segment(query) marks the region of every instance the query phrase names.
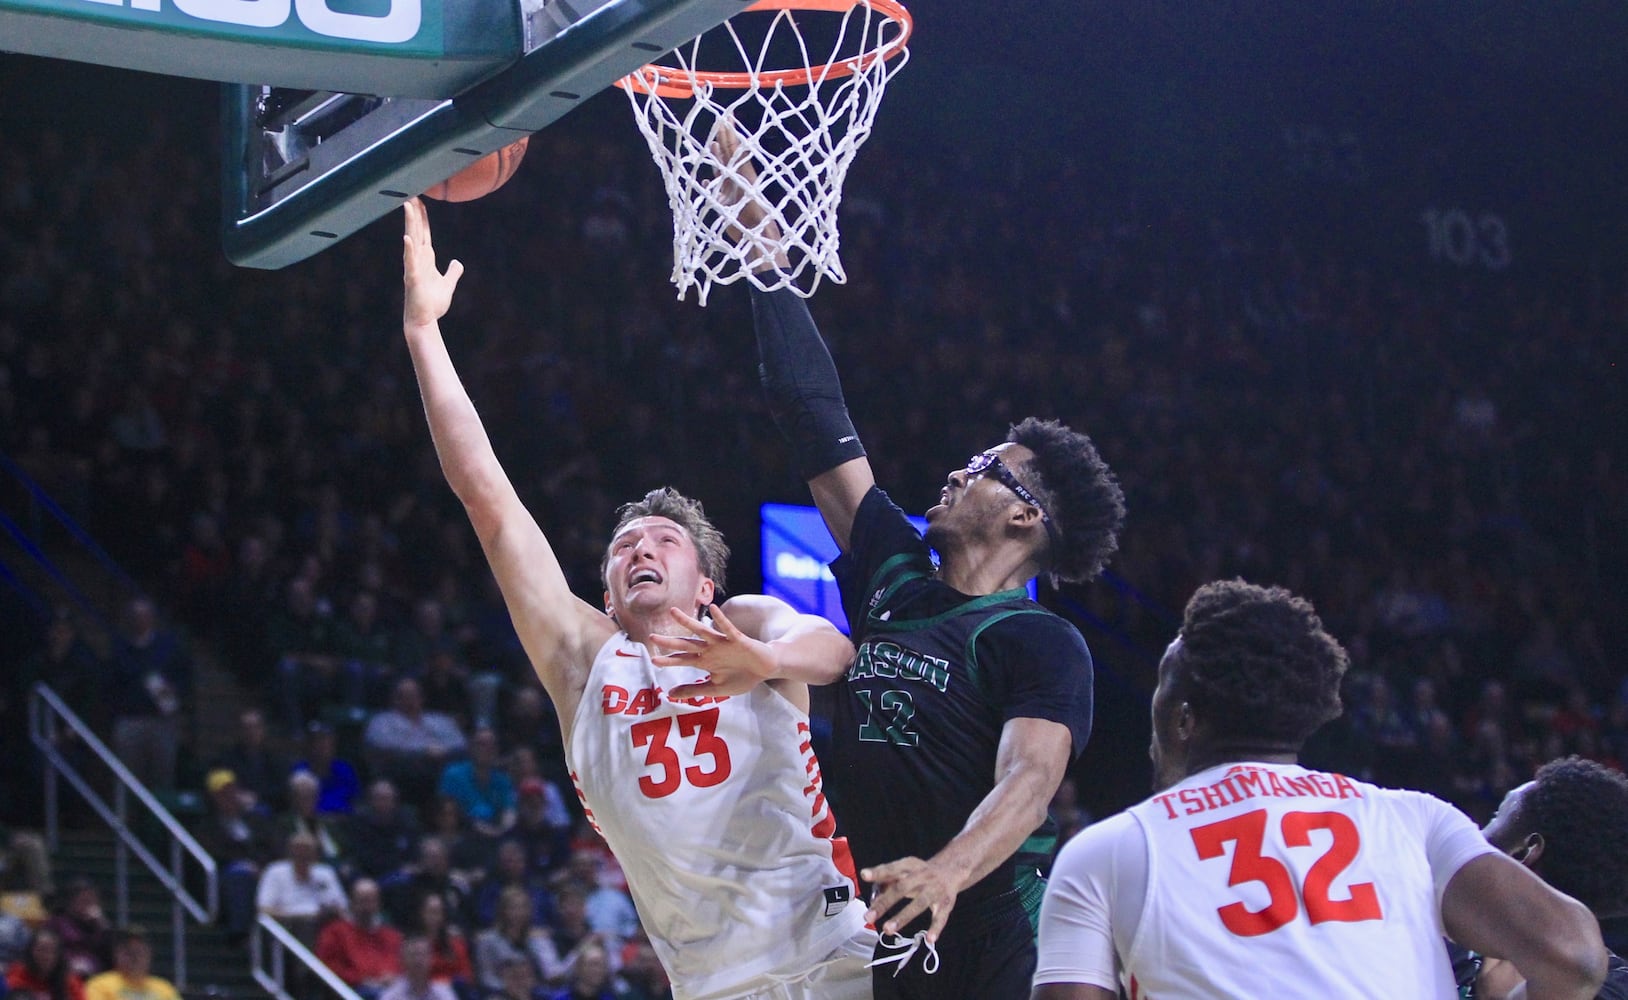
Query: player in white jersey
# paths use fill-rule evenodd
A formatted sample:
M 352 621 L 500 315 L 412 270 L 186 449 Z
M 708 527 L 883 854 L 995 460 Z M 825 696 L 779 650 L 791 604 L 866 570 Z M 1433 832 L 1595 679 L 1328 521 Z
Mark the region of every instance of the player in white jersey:
M 1607 967 L 1598 927 L 1589 912 L 1489 846 L 1466 816 L 1427 794 L 1386 789 L 1297 766 L 1303 740 L 1340 711 L 1339 683 L 1348 659 L 1306 602 L 1283 590 L 1230 581 L 1205 585 L 1189 601 L 1180 633 L 1162 658 L 1152 712 L 1156 796 L 1079 834 L 1059 854 L 1042 907 L 1034 1000 L 1114 1000 L 1122 989 L 1134 1000 L 1191 1000 L 1230 997 L 1452 998 L 1456 990 L 1440 937 L 1509 959 L 1526 975 L 1529 998 L 1591 999 Z
M 533 668 L 556 706 L 571 766 L 586 808 L 624 866 L 642 921 L 671 976 L 678 1000 L 869 1000 L 874 933 L 865 926 L 851 867 L 824 802 L 818 768 L 808 744 L 806 685 L 776 680 L 746 697 L 674 700 L 669 689 L 701 678 L 683 654 L 653 658 L 647 646 L 652 634 L 702 632 L 708 643 L 757 660 L 764 673 L 838 669 L 852 658 L 852 645 L 829 624 L 767 597 L 738 597 L 712 609 L 729 551 L 696 502 L 665 489 L 623 507 L 603 563 L 604 608 L 590 605 L 573 596 L 551 547 L 511 486 L 451 362 L 439 328 L 463 268 L 456 260 L 437 270 L 425 208 L 415 199 L 406 203 L 404 328 L 438 456 L 447 480 L 466 508 Z M 672 612 L 701 616 L 712 607 L 711 621 L 686 627 Z

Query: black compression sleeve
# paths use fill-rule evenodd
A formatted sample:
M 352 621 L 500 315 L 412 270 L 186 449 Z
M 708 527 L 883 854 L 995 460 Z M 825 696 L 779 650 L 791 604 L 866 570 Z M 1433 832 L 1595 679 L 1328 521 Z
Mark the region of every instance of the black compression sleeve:
M 849 417 L 835 365 L 803 299 L 790 289 L 767 292 L 752 289 L 753 315 L 760 360 L 759 373 L 775 422 L 791 444 L 799 471 L 806 480 L 866 454 Z

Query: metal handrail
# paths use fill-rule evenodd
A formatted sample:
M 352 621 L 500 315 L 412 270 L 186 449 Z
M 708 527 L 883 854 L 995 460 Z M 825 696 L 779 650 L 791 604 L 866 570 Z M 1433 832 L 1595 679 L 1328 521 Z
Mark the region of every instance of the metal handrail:
M 260 913 L 250 941 L 252 975 L 259 985 L 279 1000 L 297 1000 L 286 989 L 286 956 L 291 954 L 308 968 L 332 991 L 342 1000 L 361 1000 L 360 995 L 346 983 L 313 953 L 287 928 L 272 915 Z M 268 956 L 264 935 L 272 937 Z M 264 968 L 269 957 L 271 969 Z
M 220 883 L 216 861 L 48 685 L 36 682 L 29 701 L 29 729 L 32 742 L 45 760 L 46 834 L 53 851 L 59 843 L 58 779 L 66 780 L 115 834 L 118 911 L 121 922 L 128 914 L 127 853 L 133 853 L 171 895 L 177 986 L 186 987 L 184 912 L 200 923 L 210 923 L 219 911 Z M 59 723 L 66 726 L 117 778 L 111 806 L 58 747 Z M 169 864 L 162 863 L 128 826 L 128 799 L 132 794 L 141 807 L 162 826 L 168 836 Z M 205 875 L 205 899 L 200 901 L 187 889 L 183 875 L 184 853 L 189 854 Z

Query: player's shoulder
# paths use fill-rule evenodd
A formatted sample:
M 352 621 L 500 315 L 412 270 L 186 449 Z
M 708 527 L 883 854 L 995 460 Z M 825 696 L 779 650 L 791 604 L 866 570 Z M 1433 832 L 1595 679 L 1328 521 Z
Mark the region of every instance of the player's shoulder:
M 1074 624 L 1058 614 L 1031 600 L 1024 598 L 990 610 L 974 636 L 981 657 L 1009 652 L 1020 660 L 1040 658 L 1051 664 L 1076 664 L 1088 668 L 1091 663 L 1090 651 L 1082 634 Z
M 1115 855 L 1128 845 L 1140 843 L 1143 837 L 1142 827 L 1132 810 L 1126 810 L 1087 826 L 1065 842 L 1058 853 L 1053 873 L 1078 872 L 1096 869 L 1111 862 Z
M 1423 816 L 1463 816 L 1462 812 L 1454 805 L 1430 793 L 1413 789 L 1386 786 L 1341 776 L 1347 782 L 1360 791 L 1363 796 L 1372 800 L 1385 803 L 1395 808 L 1408 810 Z
M 864 495 L 855 512 L 849 543 L 855 552 L 865 552 L 879 547 L 925 553 L 928 547 L 906 512 L 898 505 L 882 487 L 873 484 Z

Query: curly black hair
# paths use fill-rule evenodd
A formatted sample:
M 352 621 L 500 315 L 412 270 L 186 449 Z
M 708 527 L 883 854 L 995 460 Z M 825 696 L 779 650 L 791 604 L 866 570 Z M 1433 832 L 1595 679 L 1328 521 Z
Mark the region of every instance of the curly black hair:
M 1023 465 L 1024 482 L 1044 505 L 1057 535 L 1056 551 L 1052 552 L 1048 571 L 1055 581 L 1086 582 L 1098 576 L 1118 546 L 1117 537 L 1125 518 L 1124 496 L 1118 481 L 1087 435 L 1073 430 L 1058 421 L 1030 417 L 1011 427 L 1006 440 L 1029 449 L 1034 457 Z
M 721 532 L 709 520 L 700 501 L 686 496 L 671 487 L 662 487 L 650 491 L 640 500 L 624 503 L 616 510 L 616 523 L 611 534 L 612 540 L 633 520 L 645 517 L 663 517 L 676 523 L 688 533 L 697 550 L 701 573 L 712 580 L 718 593 L 723 591 L 730 550 Z M 608 546 L 600 567 L 602 582 L 610 556 Z
M 1237 580 L 1209 582 L 1198 589 L 1186 605 L 1181 631 L 1180 662 L 1186 669 L 1186 697 L 1196 716 L 1218 738 L 1273 742 L 1298 748 L 1317 728 L 1341 714 L 1340 683 L 1350 661 L 1342 645 L 1327 632 L 1311 604 L 1280 587 L 1264 587 Z
M 1596 762 L 1573 755 L 1552 761 L 1537 771 L 1533 785 L 1522 798 L 1518 810 L 1518 827 L 1542 835 L 1545 844 L 1536 868 L 1549 885 L 1581 902 L 1599 918 L 1628 914 L 1628 776 Z

